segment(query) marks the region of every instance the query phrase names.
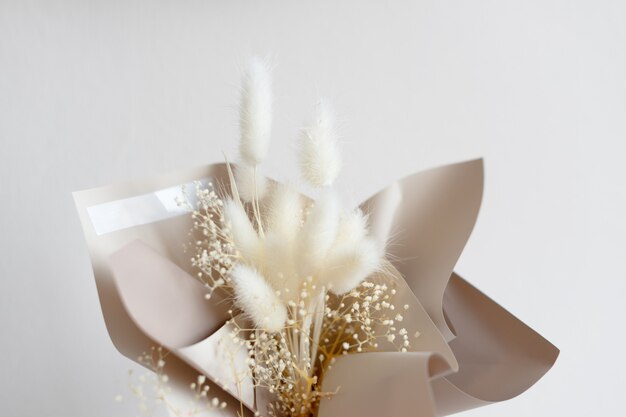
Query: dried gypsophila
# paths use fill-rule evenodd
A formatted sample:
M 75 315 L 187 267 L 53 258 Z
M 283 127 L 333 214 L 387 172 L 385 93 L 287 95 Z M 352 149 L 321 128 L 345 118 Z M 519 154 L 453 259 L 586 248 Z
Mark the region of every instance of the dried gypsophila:
M 222 287 L 225 292 L 231 295 L 233 291 L 230 287 L 230 272 L 236 260 L 236 251 L 233 244 L 229 226 L 224 216 L 224 202 L 211 181 L 205 186 L 199 181 L 194 181 L 195 193 L 195 202 L 188 198 L 188 190 L 184 184 L 182 191 L 183 198 L 177 199 L 178 205 L 190 211 L 193 221 L 193 231 L 189 233 L 194 237 L 191 247 L 194 254 L 191 260 L 192 265 L 198 269 L 197 277 L 207 288 L 206 298 L 210 299 L 213 293 L 217 288 Z
M 169 378 L 164 370 L 168 353 L 161 347 L 152 347 L 150 351 L 142 353 L 138 358 L 138 362 L 148 369 L 138 377 L 131 369 L 128 373 L 128 389 L 137 401 L 140 412 L 146 417 L 153 417 L 159 407 L 165 406 L 171 415 L 178 417 L 199 417 L 215 410 L 221 410 L 227 408 L 227 403 L 214 396 L 210 396 L 210 388 L 205 375 L 199 375 L 196 381 L 190 383 L 190 396 L 193 400 L 183 410 L 169 399 L 173 389 L 169 384 Z M 117 402 L 123 401 L 123 397 L 119 395 L 115 397 Z

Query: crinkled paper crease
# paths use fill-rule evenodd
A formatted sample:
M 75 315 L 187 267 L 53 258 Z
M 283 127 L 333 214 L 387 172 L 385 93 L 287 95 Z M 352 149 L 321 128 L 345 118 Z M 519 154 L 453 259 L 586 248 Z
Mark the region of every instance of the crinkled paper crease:
M 390 238 L 387 269 L 391 271 L 398 285 L 396 305 L 410 304 L 402 327 L 422 333 L 412 344 L 410 353 L 398 353 L 383 345 L 383 352 L 354 354 L 340 357 L 324 379 L 324 391 L 338 391 L 337 395 L 322 401 L 319 412 L 320 417 L 355 415 L 362 417 L 395 416 L 443 416 L 511 398 L 525 391 L 548 371 L 558 356 L 558 349 L 452 271 L 474 226 L 482 198 L 483 180 L 483 160 L 473 160 L 424 171 L 400 180 L 363 203 L 360 207 L 369 214 L 374 233 L 381 239 Z M 204 288 L 193 276 L 189 253 L 183 252 L 192 226 L 191 216 L 178 212 L 164 197 L 175 187 L 200 179 L 211 180 L 227 189 L 228 179 L 224 163 L 120 185 L 76 192 L 74 196 L 88 246 L 107 329 L 117 349 L 132 360 L 151 347 L 161 345 L 171 351 L 165 370 L 174 385 L 177 400 L 183 407 L 191 393 L 187 387 L 200 372 L 209 378 L 212 394 L 226 400 L 228 408 L 214 411 L 215 416 L 236 416 L 243 402 L 246 416 L 268 401 L 262 392 L 256 392 L 246 372 L 246 352 L 233 345 L 228 336 L 226 304 L 216 300 L 206 301 Z M 93 213 L 115 220 L 109 226 Z

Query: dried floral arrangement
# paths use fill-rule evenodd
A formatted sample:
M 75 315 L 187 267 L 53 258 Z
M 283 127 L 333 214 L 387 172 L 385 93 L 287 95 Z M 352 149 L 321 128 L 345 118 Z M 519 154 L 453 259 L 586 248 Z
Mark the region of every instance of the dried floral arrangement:
M 482 187 L 482 161 L 472 161 L 432 170 L 398 181 L 357 208 L 344 207 L 333 185 L 342 165 L 333 111 L 327 100 L 319 100 L 312 118 L 299 135 L 297 156 L 302 179 L 315 190 L 315 197 L 302 195 L 295 187 L 267 179 L 258 169 L 268 154 L 272 122 L 271 70 L 265 60 L 254 58 L 244 72 L 241 85 L 239 158 L 236 166 L 229 163 L 140 183 L 80 192 L 75 197 L 91 253 L 107 327 L 118 349 L 150 370 L 129 384 L 145 415 L 152 415 L 151 401 L 165 406 L 173 417 L 204 415 L 295 417 L 349 415 L 445 415 L 509 398 L 525 390 L 550 368 L 559 350 L 451 271 L 472 229 L 479 205 Z M 398 241 L 395 249 L 387 244 L 393 231 Z

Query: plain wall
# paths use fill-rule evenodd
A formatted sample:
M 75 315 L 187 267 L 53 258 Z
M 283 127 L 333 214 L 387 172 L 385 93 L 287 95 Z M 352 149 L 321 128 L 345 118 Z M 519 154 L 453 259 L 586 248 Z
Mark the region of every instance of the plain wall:
M 0 326 L 0 416 L 104 417 L 138 415 L 132 403 L 115 404 L 114 395 L 126 392 L 126 370 L 138 368 L 115 350 L 105 330 L 87 252 L 70 192 L 222 160 L 222 151 L 235 155 L 237 135 L 236 112 L 238 69 L 249 54 L 272 54 L 275 64 L 276 116 L 272 152 L 264 171 L 282 180 L 296 174 L 292 142 L 319 94 L 331 97 L 341 116 L 346 165 L 338 184 L 353 205 L 400 176 L 433 166 L 478 157 L 486 158 L 486 188 L 479 220 L 456 270 L 563 350 L 552 372 L 520 398 L 465 414 L 469 416 L 613 416 L 623 413 L 621 402 L 626 385 L 624 319 L 626 227 L 626 117 L 626 1 L 490 0 L 463 1 L 413 0 L 218 1 L 212 0 L 0 1 Z

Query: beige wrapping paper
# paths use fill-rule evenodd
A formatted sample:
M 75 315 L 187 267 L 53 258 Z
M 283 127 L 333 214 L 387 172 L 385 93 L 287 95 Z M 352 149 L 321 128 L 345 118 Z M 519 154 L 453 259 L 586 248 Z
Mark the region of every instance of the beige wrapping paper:
M 528 388 L 550 369 L 559 352 L 555 347 L 454 273 L 453 269 L 473 228 L 482 198 L 483 176 L 482 160 L 475 160 L 424 171 L 396 182 L 361 205 L 370 216 L 374 234 L 383 240 L 390 236 L 388 267 L 398 284 L 397 305 L 410 304 L 403 326 L 421 333 L 407 353 L 387 351 L 349 355 L 339 358 L 324 380 L 324 391 L 339 391 L 336 395 L 322 401 L 319 416 L 324 417 L 355 415 L 364 417 L 416 415 L 421 416 L 447 415 L 514 397 Z M 121 353 L 134 361 L 141 352 L 160 344 L 172 352 L 166 370 L 183 399 L 188 385 L 199 372 L 212 380 L 212 393 L 225 399 L 229 406 L 214 415 L 236 416 L 241 401 L 250 415 L 262 401 L 262 393 L 255 391 L 245 371 L 245 356 L 228 340 L 224 303 L 203 300 L 204 288 L 194 277 L 189 255 L 183 249 L 192 225 L 190 216 L 172 206 L 174 195 L 181 185 L 199 179 L 210 179 L 215 184 L 228 184 L 225 165 L 217 164 L 148 180 L 78 192 L 74 196 L 89 249 L 104 317 L 111 339 Z

